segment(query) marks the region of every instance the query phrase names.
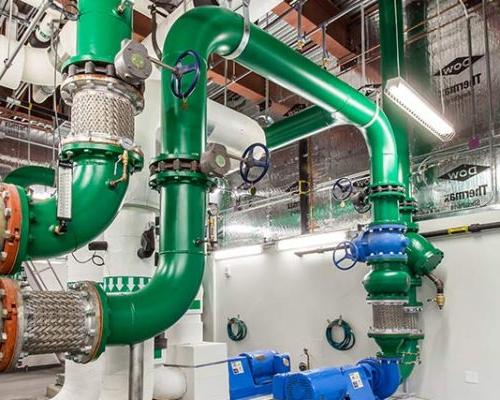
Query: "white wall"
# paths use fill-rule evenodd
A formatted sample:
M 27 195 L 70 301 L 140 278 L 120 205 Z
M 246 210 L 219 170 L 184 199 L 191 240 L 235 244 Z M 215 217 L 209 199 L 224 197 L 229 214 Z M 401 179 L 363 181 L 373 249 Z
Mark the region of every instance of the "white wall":
M 269 249 L 265 254 L 246 258 L 210 262 L 205 281 L 206 296 L 205 307 L 206 338 L 218 341 L 228 341 L 230 356 L 244 351 L 268 348 L 291 353 L 293 367 L 297 368 L 303 348 L 307 347 L 311 354 L 313 367 L 351 363 L 376 353 L 378 347 L 365 335 L 371 321 L 371 308 L 365 302 L 365 293 L 361 281 L 368 268 L 362 264 L 348 272 L 342 272 L 332 267 L 331 254 L 311 255 L 300 258 L 289 252 L 279 253 Z M 499 399 L 497 379 L 500 356 L 500 295 L 500 262 L 496 253 L 500 246 L 500 230 L 450 238 L 441 238 L 434 241 L 445 253 L 445 259 L 436 274 L 445 279 L 447 303 L 443 311 L 439 311 L 435 305 L 425 301 L 434 296 L 434 287 L 426 280 L 419 294 L 425 303 L 423 316 L 426 338 L 423 343 L 422 363 L 409 383 L 409 388 L 421 398 L 436 400 L 468 400 L 472 399 L 495 400 Z M 323 336 L 327 319 L 337 318 L 341 313 L 356 331 L 357 344 L 351 351 L 340 352 L 330 348 Z M 500 221 L 500 210 L 422 223 L 422 231 L 479 222 Z M 227 337 L 225 327 L 228 318 L 240 314 L 250 330 L 247 339 L 239 343 L 230 342 Z M 465 383 L 466 370 L 478 375 L 478 384 Z

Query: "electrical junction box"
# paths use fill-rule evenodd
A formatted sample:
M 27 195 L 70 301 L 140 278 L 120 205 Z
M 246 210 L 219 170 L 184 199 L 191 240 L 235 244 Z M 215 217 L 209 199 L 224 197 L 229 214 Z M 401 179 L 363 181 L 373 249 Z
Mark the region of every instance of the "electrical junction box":
M 272 394 L 273 377 L 278 374 L 290 372 L 290 358 L 288 354 L 280 354 L 274 351 L 268 350 L 263 350 L 250 353 L 244 353 L 237 357 L 232 358 L 228 360 L 227 365 L 229 375 L 230 389 L 230 400 L 254 399 L 260 396 Z

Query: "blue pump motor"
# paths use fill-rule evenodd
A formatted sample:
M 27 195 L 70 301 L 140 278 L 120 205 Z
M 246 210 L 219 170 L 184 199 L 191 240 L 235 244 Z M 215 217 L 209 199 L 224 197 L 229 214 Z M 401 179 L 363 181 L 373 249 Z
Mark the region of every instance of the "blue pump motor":
M 290 358 L 288 354 L 281 354 L 271 350 L 265 350 L 239 354 L 237 357 L 228 360 L 228 365 L 230 389 L 230 399 L 233 400 L 245 399 L 272 393 L 272 387 L 273 377 L 278 374 L 286 373 L 290 371 Z
M 274 400 L 342 400 L 348 397 L 352 400 L 383 400 L 392 395 L 397 389 L 400 383 L 400 374 L 397 359 L 366 359 L 361 361 L 355 366 L 346 366 L 338 368 L 331 367 L 296 373 L 279 374 L 273 378 L 273 394 Z

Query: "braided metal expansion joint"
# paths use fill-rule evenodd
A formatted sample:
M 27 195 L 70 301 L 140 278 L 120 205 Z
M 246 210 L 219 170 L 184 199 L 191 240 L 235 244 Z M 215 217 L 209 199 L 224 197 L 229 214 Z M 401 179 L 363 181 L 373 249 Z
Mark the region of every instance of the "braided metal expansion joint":
M 0 275 L 7 275 L 13 272 L 17 263 L 21 245 L 21 238 L 23 219 L 20 195 L 17 189 L 14 185 L 0 183 L 0 271 Z
M 401 300 L 376 300 L 367 302 L 372 305 L 373 319 L 373 326 L 370 327 L 368 335 L 372 337 L 377 336 L 405 336 L 415 338 L 422 338 L 424 334 L 422 329 L 420 328 L 419 317 L 422 310 L 422 306 L 409 306 L 407 301 Z
M 134 136 L 135 126 L 134 116 L 140 113 L 144 107 L 143 93 L 133 86 L 119 79 L 101 74 L 84 73 L 68 77 L 61 86 L 61 95 L 66 104 L 72 107 L 71 112 L 72 127 L 70 135 L 64 139 L 63 144 L 78 142 L 100 143 L 121 145 L 125 150 L 131 150 L 134 146 Z
M 10 369 L 21 359 L 26 355 L 35 354 L 68 353 L 68 358 L 79 363 L 88 363 L 99 356 L 102 336 L 103 322 L 103 313 L 99 294 L 97 289 L 92 282 L 75 283 L 69 291 L 51 291 L 47 292 L 35 291 L 20 287 L 15 281 L 8 279 L 0 279 L 0 284 L 2 299 L 0 310 L 2 314 L 2 341 L 0 349 L 3 357 L 0 361 L 0 372 Z

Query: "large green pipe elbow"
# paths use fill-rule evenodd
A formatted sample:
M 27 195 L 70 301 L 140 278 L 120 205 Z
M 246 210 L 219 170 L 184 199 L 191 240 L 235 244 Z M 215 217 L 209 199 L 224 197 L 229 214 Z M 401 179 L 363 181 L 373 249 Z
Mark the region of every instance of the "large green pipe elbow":
M 55 257 L 72 252 L 86 244 L 105 230 L 114 219 L 121 205 L 128 186 L 128 180 L 121 182 L 115 187 L 110 186 L 110 182 L 120 178 L 123 166 L 118 161 L 118 157 L 124 152 L 120 148 L 108 146 L 106 150 L 96 148 L 92 149 L 88 148 L 76 153 L 73 158 L 72 215 L 72 220 L 68 223 L 66 232 L 58 233 L 56 229 L 59 223 L 57 219 L 57 197 L 53 196 L 46 200 L 31 200 L 29 207 L 30 212 L 29 235 L 27 257 L 34 259 L 41 259 Z
M 440 263 L 444 257 L 444 253 L 427 240 L 426 238 L 419 234 L 414 232 L 411 232 L 406 235 L 409 240 L 409 244 L 407 248 L 408 261 L 408 265 L 413 274 L 417 276 L 423 276 L 434 270 Z
M 150 283 L 142 290 L 132 293 L 108 295 L 106 302 L 109 310 L 109 336 L 103 339 L 109 344 L 128 344 L 143 341 L 156 335 L 174 324 L 188 310 L 200 287 L 204 271 L 205 261 L 204 245 L 206 204 L 206 180 L 200 173 L 196 182 L 193 176 L 186 176 L 177 180 L 173 173 L 170 181 L 161 191 L 160 261 L 158 270 Z
M 294 115 L 277 122 L 265 129 L 266 143 L 270 150 L 276 150 L 289 144 L 316 134 L 322 132 L 335 126 L 337 122 L 333 115 L 329 112 L 318 106 L 312 106 Z

